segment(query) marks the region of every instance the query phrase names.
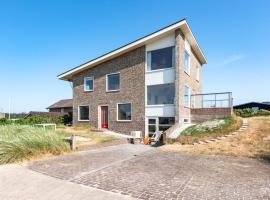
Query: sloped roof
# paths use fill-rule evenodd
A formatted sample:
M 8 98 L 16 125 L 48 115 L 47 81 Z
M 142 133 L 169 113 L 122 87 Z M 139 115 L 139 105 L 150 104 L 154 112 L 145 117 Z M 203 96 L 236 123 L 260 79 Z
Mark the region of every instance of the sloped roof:
M 73 99 L 65 99 L 61 100 L 48 107 L 47 109 L 58 108 L 62 108 L 73 107 Z
M 62 80 L 66 80 L 69 81 L 71 80 L 73 75 L 83 71 L 89 68 L 94 67 L 99 64 L 112 59 L 125 53 L 142 46 L 170 33 L 180 28 L 183 33 L 189 42 L 192 48 L 197 56 L 199 60 L 202 64 L 206 64 L 206 59 L 202 51 L 187 22 L 186 19 L 183 19 L 179 21 L 166 27 L 159 30 L 146 36 L 136 40 L 121 47 L 107 53 L 101 56 L 87 62 L 74 68 L 63 73 L 58 75 L 57 77 Z

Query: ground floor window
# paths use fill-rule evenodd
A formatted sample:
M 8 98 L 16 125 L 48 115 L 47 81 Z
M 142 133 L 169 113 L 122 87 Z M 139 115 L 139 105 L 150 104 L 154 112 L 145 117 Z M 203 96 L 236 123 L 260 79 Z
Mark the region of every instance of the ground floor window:
M 88 121 L 89 119 L 89 106 L 79 106 L 78 109 L 78 120 L 81 121 Z
M 150 137 L 154 132 L 159 131 L 165 131 L 175 124 L 175 117 L 150 117 L 152 118 L 148 118 L 148 133 Z
M 117 120 L 120 121 L 131 121 L 132 109 L 131 103 L 124 103 L 122 104 L 117 104 Z

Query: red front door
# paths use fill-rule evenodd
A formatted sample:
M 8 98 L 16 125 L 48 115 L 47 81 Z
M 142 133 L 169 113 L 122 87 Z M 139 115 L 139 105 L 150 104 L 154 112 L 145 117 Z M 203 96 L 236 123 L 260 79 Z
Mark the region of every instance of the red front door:
M 101 106 L 101 128 L 108 128 L 108 106 Z

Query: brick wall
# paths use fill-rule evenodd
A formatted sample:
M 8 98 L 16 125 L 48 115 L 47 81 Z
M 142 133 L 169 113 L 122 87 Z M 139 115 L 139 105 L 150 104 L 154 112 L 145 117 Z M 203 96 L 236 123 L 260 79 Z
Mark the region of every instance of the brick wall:
M 185 39 L 183 34 L 180 29 L 176 30 L 175 34 L 176 42 L 176 67 L 178 68 L 176 71 L 176 82 L 179 84 L 177 89 L 178 91 L 178 98 L 176 103 L 178 110 L 176 110 L 177 119 L 179 119 L 180 126 L 185 118 L 190 118 L 190 108 L 184 106 L 184 88 L 186 84 L 190 89 L 190 96 L 191 94 L 194 89 L 196 94 L 201 93 L 202 87 L 202 66 L 195 55 L 191 48 L 190 59 L 190 74 L 187 74 L 184 70 L 184 63 L 185 43 Z M 196 80 L 196 65 L 198 65 L 199 69 L 199 75 L 200 73 L 199 81 Z M 198 103 L 200 102 L 195 102 Z
M 143 46 L 109 61 L 96 66 L 96 67 L 89 69 L 78 74 L 73 77 L 73 122 L 75 125 L 79 123 L 88 123 L 93 126 L 98 128 L 98 109 L 99 105 L 108 105 L 109 113 L 109 129 L 118 132 L 127 134 L 131 131 L 138 130 L 144 132 L 145 128 L 145 46 Z M 132 103 L 132 122 L 117 122 L 117 103 Z M 106 74 L 114 73 L 116 72 L 120 72 L 120 92 L 106 92 Z M 78 105 L 89 105 L 90 118 L 89 122 L 78 122 Z M 94 92 L 84 92 L 84 78 L 89 76 L 94 76 Z
M 233 112 L 232 109 L 233 108 L 194 108 L 196 109 L 191 109 L 191 121 L 195 123 L 200 122 L 206 121 L 211 119 L 215 119 L 227 117 L 231 116 Z

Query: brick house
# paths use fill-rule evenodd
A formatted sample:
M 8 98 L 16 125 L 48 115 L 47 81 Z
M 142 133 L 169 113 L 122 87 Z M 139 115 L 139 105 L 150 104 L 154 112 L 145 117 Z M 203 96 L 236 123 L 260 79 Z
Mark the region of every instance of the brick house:
M 189 123 L 191 120 L 191 108 L 202 103 L 191 96 L 193 94 L 200 94 L 202 89 L 202 65 L 206 63 L 206 59 L 186 20 L 184 19 L 137 40 L 108 53 L 61 74 L 57 78 L 68 81 L 73 82 L 73 122 L 75 125 L 81 123 L 87 123 L 98 128 L 107 128 L 114 131 L 127 134 L 131 131 L 137 130 L 141 131 L 147 135 L 157 130 L 165 130 L 175 124 Z

